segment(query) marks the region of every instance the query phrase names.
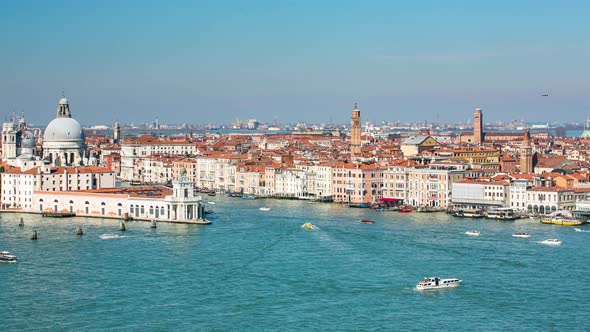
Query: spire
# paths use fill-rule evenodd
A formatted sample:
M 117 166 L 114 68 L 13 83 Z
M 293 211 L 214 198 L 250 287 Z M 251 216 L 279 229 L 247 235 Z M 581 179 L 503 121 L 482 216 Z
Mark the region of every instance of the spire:
M 355 101 L 354 105 L 354 109 L 357 110 L 358 109 L 357 104 Z

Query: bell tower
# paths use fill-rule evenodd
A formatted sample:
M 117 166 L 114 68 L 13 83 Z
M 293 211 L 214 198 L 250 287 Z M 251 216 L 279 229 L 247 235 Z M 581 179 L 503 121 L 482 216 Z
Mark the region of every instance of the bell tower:
M 525 130 L 524 139 L 522 145 L 520 149 L 520 170 L 521 174 L 526 174 L 533 173 L 533 155 L 532 148 L 530 140 L 530 133 L 528 129 Z
M 351 155 L 360 155 L 361 151 L 361 122 L 360 111 L 355 102 L 354 109 L 352 110 L 351 121 Z

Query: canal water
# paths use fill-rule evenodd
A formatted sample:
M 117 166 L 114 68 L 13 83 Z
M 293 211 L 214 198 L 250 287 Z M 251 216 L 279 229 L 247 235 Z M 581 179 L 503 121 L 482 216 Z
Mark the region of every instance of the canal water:
M 118 221 L 86 218 L 53 219 L 32 215 L 2 214 L 0 220 L 0 250 L 8 250 L 19 257 L 18 264 L 0 264 L 0 319 L 2 331 L 347 331 L 443 330 L 458 331 L 540 330 L 561 331 L 590 330 L 590 285 L 588 278 L 590 233 L 575 232 L 573 228 L 547 225 L 528 219 L 502 223 L 493 221 L 459 219 L 440 213 L 429 214 L 386 212 L 347 208 L 340 205 L 279 200 L 245 200 L 215 196 L 213 225 L 203 226 L 159 223 L 157 229 L 150 229 L 147 222 L 128 222 L 126 233 L 118 232 Z M 420 292 L 414 286 L 425 276 L 456 277 L 463 280 L 462 286 L 455 289 Z M 552 247 L 537 242 L 549 238 L 562 239 L 562 246 Z M 107 233 L 120 234 L 119 238 L 104 240 L 98 236 Z M 513 232 L 530 232 L 531 238 L 511 237 Z M 479 238 L 464 235 L 471 228 L 481 231 Z M 301 227 L 304 222 L 312 222 L 318 229 L 308 230 Z M 40 238 L 36 242 L 29 239 L 35 228 Z M 375 224 L 360 224 L 363 218 L 375 219 Z M 81 226 L 85 235 L 75 236 L 76 226 Z M 24 217 L 25 227 L 18 227 L 19 218 Z M 271 211 L 259 211 L 262 206 L 272 207 Z

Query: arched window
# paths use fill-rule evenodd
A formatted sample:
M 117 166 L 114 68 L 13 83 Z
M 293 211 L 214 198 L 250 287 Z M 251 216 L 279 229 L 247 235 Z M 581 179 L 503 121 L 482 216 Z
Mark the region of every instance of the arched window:
M 149 214 L 152 215 L 154 214 L 154 210 L 153 206 L 150 206 L 149 210 Z
M 145 214 L 145 210 L 143 205 L 141 205 L 140 212 L 143 216 L 144 212 Z

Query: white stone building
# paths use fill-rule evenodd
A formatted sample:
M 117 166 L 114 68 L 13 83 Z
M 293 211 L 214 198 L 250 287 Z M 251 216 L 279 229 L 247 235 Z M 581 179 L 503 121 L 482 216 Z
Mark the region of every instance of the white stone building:
M 17 167 L 10 167 L 0 174 L 2 186 L 1 205 L 2 209 L 21 209 L 26 210 L 33 208 L 33 193 L 38 191 L 55 192 L 60 192 L 111 188 L 115 187 L 115 175 L 112 170 L 102 167 L 56 167 L 44 166 L 32 168 L 24 171 Z

